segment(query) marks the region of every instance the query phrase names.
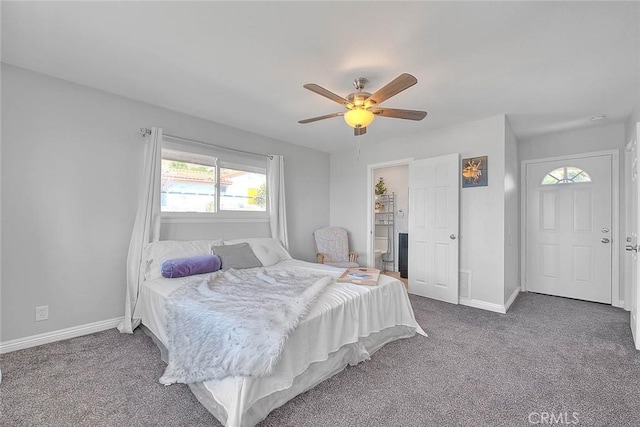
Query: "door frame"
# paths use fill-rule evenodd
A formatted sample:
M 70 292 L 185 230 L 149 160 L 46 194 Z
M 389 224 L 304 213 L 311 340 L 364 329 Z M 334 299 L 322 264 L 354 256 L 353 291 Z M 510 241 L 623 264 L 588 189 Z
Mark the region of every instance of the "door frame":
M 555 161 L 568 161 L 577 159 L 607 155 L 611 155 L 612 200 L 611 198 L 612 208 L 612 257 L 611 280 L 611 305 L 615 307 L 622 307 L 624 303 L 620 298 L 620 238 L 621 234 L 620 225 L 620 169 L 619 158 L 620 154 L 619 150 L 615 149 L 569 155 L 551 157 L 528 160 L 521 161 L 520 194 L 521 192 L 521 225 L 520 229 L 521 235 L 521 287 L 521 291 L 527 292 L 526 281 L 527 239 L 527 205 L 526 178 L 527 166 L 531 164 Z
M 374 201 L 374 170 L 388 167 L 409 165 L 415 158 L 412 157 L 406 158 L 371 164 L 367 164 L 367 186 L 366 190 L 367 200 L 367 267 L 375 267 L 374 232 L 374 220 L 373 216 L 375 199 Z M 410 214 L 408 211 L 406 215 Z

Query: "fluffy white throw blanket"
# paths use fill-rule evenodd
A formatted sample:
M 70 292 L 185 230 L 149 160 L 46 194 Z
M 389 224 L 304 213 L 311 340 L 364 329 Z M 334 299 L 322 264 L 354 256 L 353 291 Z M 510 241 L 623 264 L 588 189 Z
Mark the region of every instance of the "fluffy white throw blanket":
M 297 268 L 268 267 L 242 270 L 232 270 L 216 273 L 199 284 L 180 288 L 170 295 L 166 304 L 169 359 L 169 363 L 160 381 L 164 384 L 197 382 L 212 379 L 220 379 L 230 375 L 253 376 L 267 376 L 277 363 L 283 348 L 289 336 L 321 291 L 334 280 L 331 276 L 322 276 Z

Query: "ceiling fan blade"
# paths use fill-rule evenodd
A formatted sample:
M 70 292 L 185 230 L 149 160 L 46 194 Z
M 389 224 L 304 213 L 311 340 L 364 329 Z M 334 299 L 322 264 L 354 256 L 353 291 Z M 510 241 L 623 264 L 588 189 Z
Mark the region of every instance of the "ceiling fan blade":
M 358 128 L 354 128 L 354 136 L 360 136 L 366 133 L 366 127 L 362 127 Z
M 427 112 L 423 111 L 411 110 L 396 109 L 386 108 L 379 108 L 375 109 L 370 110 L 373 114 L 386 117 L 397 118 L 419 121 L 423 119 L 427 116 Z
M 374 106 L 381 103 L 387 99 L 412 86 L 417 83 L 417 79 L 413 76 L 407 73 L 403 73 L 395 79 L 377 91 L 366 100 L 372 106 Z
M 316 84 L 311 83 L 303 85 L 303 87 L 309 90 L 327 98 L 342 105 L 349 106 L 353 105 L 349 101 L 342 97 Z
M 303 124 L 305 124 L 317 121 L 335 117 L 343 116 L 345 112 L 337 112 L 339 113 L 334 113 L 322 116 L 315 117 L 298 121 L 298 123 Z

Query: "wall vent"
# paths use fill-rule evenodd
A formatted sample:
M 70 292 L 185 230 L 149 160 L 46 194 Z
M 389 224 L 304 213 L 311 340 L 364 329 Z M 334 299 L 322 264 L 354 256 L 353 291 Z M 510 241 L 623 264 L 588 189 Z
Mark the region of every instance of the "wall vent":
M 462 270 L 462 268 L 459 272 L 459 298 L 471 299 L 471 291 L 472 277 L 471 270 Z

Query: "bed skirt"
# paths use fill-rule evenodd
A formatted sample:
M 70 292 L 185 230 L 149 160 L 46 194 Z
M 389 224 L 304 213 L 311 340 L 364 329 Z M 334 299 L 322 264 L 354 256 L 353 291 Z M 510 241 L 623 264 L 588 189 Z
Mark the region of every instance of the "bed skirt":
M 330 354 L 326 360 L 312 363 L 305 371 L 295 377 L 290 387 L 276 392 L 264 397 L 256 402 L 242 414 L 235 414 L 229 424 L 229 415 L 223 406 L 218 403 L 213 395 L 203 382 L 188 384 L 192 392 L 201 404 L 224 425 L 228 427 L 252 427 L 267 417 L 271 411 L 283 405 L 298 395 L 314 387 L 345 369 L 349 365 L 355 365 L 365 360 L 386 344 L 399 339 L 411 337 L 416 333 L 415 328 L 401 325 L 391 327 L 362 338 L 357 342 L 345 345 L 336 351 Z M 147 328 L 143 324 L 142 329 L 160 349 L 162 360 L 167 362 L 167 349 L 159 339 Z M 238 418 L 242 421 L 237 423 L 233 420 Z

